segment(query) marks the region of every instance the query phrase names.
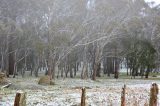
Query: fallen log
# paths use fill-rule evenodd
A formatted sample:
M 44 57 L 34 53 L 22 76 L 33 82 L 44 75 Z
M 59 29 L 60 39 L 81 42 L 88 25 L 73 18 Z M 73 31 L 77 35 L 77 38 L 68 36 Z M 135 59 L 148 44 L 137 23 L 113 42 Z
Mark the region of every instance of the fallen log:
M 6 88 L 7 88 L 12 84 L 10 83 L 7 84 L 1 87 L 1 89 Z

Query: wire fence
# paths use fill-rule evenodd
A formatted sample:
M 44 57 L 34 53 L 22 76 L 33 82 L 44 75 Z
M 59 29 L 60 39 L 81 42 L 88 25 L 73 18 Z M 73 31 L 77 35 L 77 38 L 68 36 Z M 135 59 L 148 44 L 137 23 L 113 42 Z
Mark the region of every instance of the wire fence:
M 141 92 L 135 90 L 134 92 L 131 92 L 135 89 L 128 89 L 130 88 L 125 85 L 121 88 L 117 88 L 120 90 L 118 92 L 117 89 L 113 90 L 113 92 L 106 92 L 109 90 L 105 90 L 105 88 L 101 91 L 100 87 L 99 89 L 97 89 L 79 88 L 75 90 L 75 89 L 73 90 L 71 89 L 67 91 L 63 91 L 57 95 L 50 93 L 48 94 L 46 93 L 45 92 L 43 96 L 36 97 L 38 98 L 42 98 L 42 102 L 46 102 L 47 95 L 53 96 L 52 97 L 52 101 L 57 103 L 59 102 L 64 103 L 67 105 L 65 106 L 93 106 L 91 105 L 96 106 L 160 106 L 160 97 L 158 85 L 155 83 L 153 83 L 150 88 L 150 91 L 148 88 L 144 95 L 144 92 L 140 90 Z M 29 101 L 32 99 L 30 95 L 26 96 L 27 101 Z M 85 94 L 85 95 L 83 94 L 82 89 L 86 89 Z M 12 106 L 8 104 L 10 104 L 10 101 L 6 101 L 6 102 L 8 105 L 6 106 Z M 0 102 L 0 106 L 5 106 L 1 104 Z M 15 98 L 13 97 L 12 99 L 15 99 L 16 97 Z M 82 101 L 83 101 L 83 105 L 82 105 Z M 15 100 L 11 100 L 14 101 L 15 103 Z M 3 102 L 5 102 L 4 100 Z M 31 102 L 30 104 L 32 104 Z M 39 106 L 41 106 L 40 104 Z M 61 106 L 60 104 L 59 106 Z M 64 106 L 63 104 L 62 106 Z

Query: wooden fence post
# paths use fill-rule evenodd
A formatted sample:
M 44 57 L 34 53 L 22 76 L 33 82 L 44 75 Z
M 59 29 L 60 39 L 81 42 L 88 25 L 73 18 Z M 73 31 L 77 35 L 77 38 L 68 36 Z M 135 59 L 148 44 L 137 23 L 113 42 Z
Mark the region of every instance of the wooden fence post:
M 82 88 L 81 103 L 81 106 L 86 106 L 86 88 Z
M 123 86 L 125 87 L 122 87 L 121 100 L 121 106 L 125 106 L 126 102 L 125 104 L 125 97 L 126 89 L 126 85 Z
M 21 91 L 18 91 L 16 94 L 14 104 L 14 106 L 26 106 L 26 93 Z
M 157 99 L 158 92 L 159 88 L 158 90 L 158 85 L 155 83 L 153 83 L 150 90 L 150 97 L 149 106 L 157 106 L 157 101 L 158 97 Z

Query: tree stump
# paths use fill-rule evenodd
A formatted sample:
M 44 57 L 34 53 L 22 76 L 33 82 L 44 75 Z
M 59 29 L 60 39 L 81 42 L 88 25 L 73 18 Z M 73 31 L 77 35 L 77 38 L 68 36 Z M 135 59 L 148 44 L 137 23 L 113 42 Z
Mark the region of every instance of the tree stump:
M 86 88 L 82 88 L 81 103 L 81 106 L 86 106 Z
M 18 91 L 16 94 L 14 104 L 14 106 L 26 106 L 26 93 L 21 91 Z
M 126 85 L 123 86 L 125 87 L 122 87 L 121 100 L 121 106 L 125 106 L 126 102 L 125 104 L 125 97 L 126 89 Z
M 150 90 L 150 97 L 149 106 L 157 106 L 157 102 L 158 96 L 157 98 L 158 93 L 158 89 L 159 91 L 158 86 L 156 83 L 153 83 Z

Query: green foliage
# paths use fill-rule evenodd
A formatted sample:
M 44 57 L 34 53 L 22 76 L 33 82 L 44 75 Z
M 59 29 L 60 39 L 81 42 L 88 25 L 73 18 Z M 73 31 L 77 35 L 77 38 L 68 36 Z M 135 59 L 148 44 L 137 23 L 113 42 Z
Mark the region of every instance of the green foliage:
M 58 46 L 63 45 L 64 45 L 68 44 L 69 40 L 69 37 L 65 36 L 54 36 L 54 41 L 53 39 L 52 45 Z
M 44 43 L 39 40 L 37 40 L 36 42 L 35 40 L 35 45 L 36 49 L 39 54 L 42 54 L 45 47 Z
M 124 42 L 125 46 L 124 44 L 126 54 L 125 55 L 126 57 L 129 61 L 130 67 L 134 66 L 138 68 L 142 68 L 140 67 L 147 68 L 149 66 L 150 68 L 154 68 L 155 64 L 156 51 L 154 47 L 150 41 L 146 39 L 137 37 L 138 38 L 127 38 L 123 41 L 126 41 Z

